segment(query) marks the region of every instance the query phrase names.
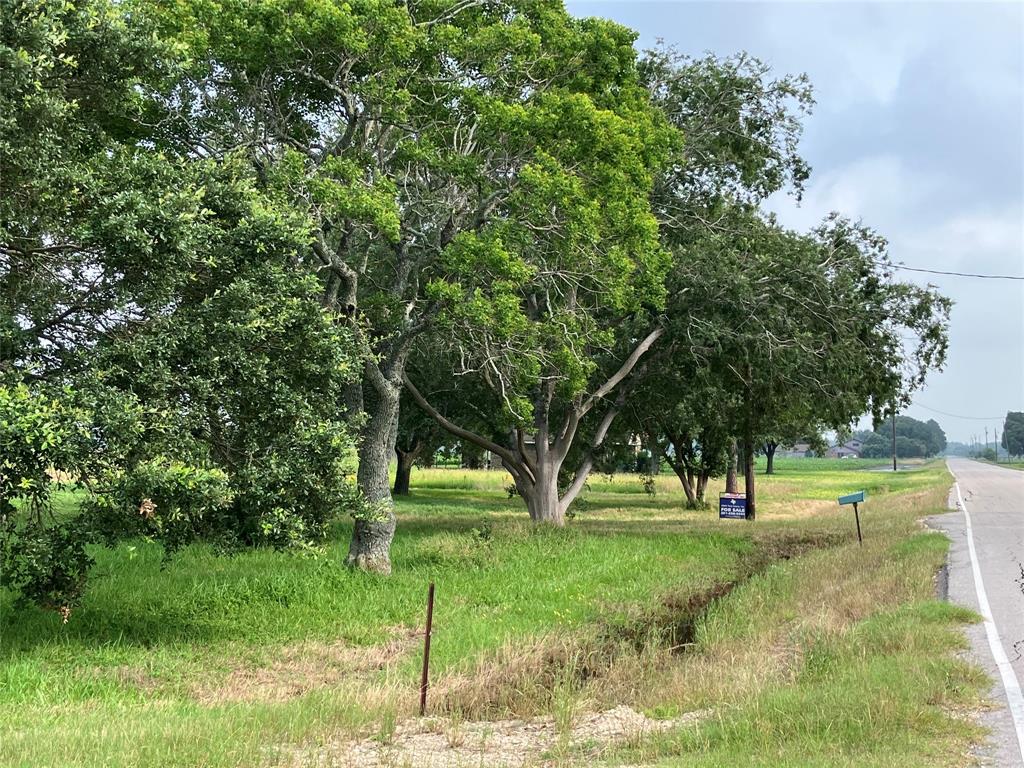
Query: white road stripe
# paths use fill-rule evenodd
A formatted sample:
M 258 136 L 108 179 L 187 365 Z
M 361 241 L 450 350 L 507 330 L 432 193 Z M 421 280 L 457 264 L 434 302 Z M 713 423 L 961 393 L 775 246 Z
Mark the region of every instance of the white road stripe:
M 973 532 L 970 514 L 962 498 L 959 483 L 955 481 L 955 486 L 959 505 L 965 516 L 968 547 L 979 606 L 992 655 L 1000 673 L 1014 724 L 1021 755 L 1024 761 L 1024 695 L 1014 670 L 1001 643 L 988 600 L 978 562 L 973 536 Z

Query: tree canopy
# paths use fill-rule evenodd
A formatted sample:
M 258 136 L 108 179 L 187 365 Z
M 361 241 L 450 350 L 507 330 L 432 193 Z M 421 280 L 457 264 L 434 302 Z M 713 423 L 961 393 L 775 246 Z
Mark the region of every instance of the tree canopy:
M 0 447 L 1 577 L 26 596 L 64 610 L 74 603 L 89 567 L 86 544 L 140 535 L 160 540 L 168 552 L 199 539 L 224 547 L 315 545 L 338 517 L 354 517 L 348 564 L 387 574 L 396 522 L 388 466 L 398 456 L 400 494 L 415 458 L 445 440 L 460 440 L 500 456 L 533 520 L 561 525 L 591 471 L 638 435 L 670 463 L 695 507 L 739 439 L 754 511 L 752 453 L 783 436 L 846 428 L 864 412 L 879 420 L 899 408 L 945 358 L 949 302 L 934 290 L 896 280 L 882 236 L 835 213 L 810 233 L 789 231 L 762 210 L 766 197 L 784 190 L 799 196 L 810 171 L 797 146 L 813 97 L 806 76 L 775 76 L 768 65 L 747 55 L 692 58 L 664 48 L 637 54 L 634 32 L 604 19 L 573 17 L 558 0 L 288 0 L 69 0 L 0 0 Z M 71 520 L 46 515 L 50 488 L 75 482 L 90 498 Z M 932 423 L 905 438 L 935 454 L 945 441 Z
M 1024 455 L 1024 412 L 1017 412 L 1009 411 L 1005 418 L 1000 442 L 1010 455 L 1015 456 L 1019 456 Z
M 945 433 L 937 422 L 933 419 L 923 422 L 908 416 L 898 415 L 896 419 L 896 445 L 897 455 L 902 458 L 924 458 L 942 454 L 946 450 L 947 444 Z M 892 441 L 891 422 L 887 421 L 878 426 L 875 432 L 865 439 L 861 455 L 868 458 L 890 457 L 892 450 Z

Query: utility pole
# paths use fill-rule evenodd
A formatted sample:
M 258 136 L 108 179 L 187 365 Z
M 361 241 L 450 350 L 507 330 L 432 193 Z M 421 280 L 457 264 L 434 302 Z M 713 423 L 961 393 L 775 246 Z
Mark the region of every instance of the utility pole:
M 988 428 L 986 425 L 984 429 L 985 435 L 985 450 L 987 453 L 988 445 Z
M 897 472 L 897 459 L 896 436 L 896 412 L 895 401 L 893 402 L 892 417 L 892 455 L 893 471 Z
M 993 441 L 996 454 L 996 458 L 997 464 L 999 461 L 999 443 L 998 430 L 996 427 L 994 430 L 994 436 Z

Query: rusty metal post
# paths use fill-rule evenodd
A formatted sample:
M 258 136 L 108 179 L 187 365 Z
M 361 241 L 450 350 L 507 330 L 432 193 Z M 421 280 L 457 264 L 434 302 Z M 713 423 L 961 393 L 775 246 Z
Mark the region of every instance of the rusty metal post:
M 432 628 L 432 618 L 434 602 L 435 584 L 430 582 L 428 592 L 427 611 L 422 672 L 420 690 L 420 709 L 419 713 L 421 717 L 425 715 L 429 680 L 429 662 Z
M 861 533 L 861 529 L 859 519 L 858 505 L 857 502 L 853 502 L 858 536 L 858 540 L 861 546 L 863 545 Z

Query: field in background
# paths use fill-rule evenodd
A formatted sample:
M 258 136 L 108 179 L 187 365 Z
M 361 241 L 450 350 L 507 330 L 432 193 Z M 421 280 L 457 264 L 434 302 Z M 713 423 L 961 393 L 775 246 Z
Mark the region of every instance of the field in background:
M 636 476 L 594 477 L 574 519 L 565 530 L 532 530 L 521 501 L 507 497 L 504 472 L 414 469 L 412 497 L 400 500 L 393 577 L 384 580 L 342 568 L 350 525 L 340 522 L 325 550 L 301 554 L 263 550 L 226 556 L 197 545 L 162 563 L 159 547 L 142 542 L 100 551 L 85 602 L 65 627 L 55 615 L 0 602 L 0 766 L 319 766 L 356 764 L 344 744 L 366 737 L 401 762 L 400 724 L 415 710 L 423 606 L 428 580 L 438 583 L 432 708 L 452 749 L 464 721 L 550 715 L 566 734 L 585 713 L 627 705 L 658 720 L 703 712 L 693 724 L 632 736 L 622 744 L 566 740 L 534 758 L 568 764 L 659 762 L 668 765 L 958 765 L 976 729 L 949 714 L 977 704 L 978 674 L 948 654 L 963 643 L 957 626 L 971 617 L 932 598 L 932 576 L 945 557 L 945 538 L 921 530 L 917 519 L 943 509 L 950 480 L 941 462 L 894 474 L 860 471 L 878 461 L 778 460 L 776 476 L 760 476 L 759 521 L 718 521 L 715 511 L 685 511 L 677 480 L 662 474 L 650 496 Z M 865 547 L 858 547 L 849 508 L 837 508 L 836 496 L 862 487 L 869 492 L 863 512 Z
M 979 459 L 979 461 L 985 461 L 983 462 L 1003 467 L 1015 469 L 1024 469 L 1024 459 L 1002 459 L 998 462 Z
M 923 473 L 924 463 L 914 463 L 912 469 L 893 473 L 880 470 L 887 465 L 884 461 L 865 459 L 780 459 L 775 461 L 776 475 L 763 475 L 763 463 L 758 463 L 759 512 L 774 520 L 800 518 L 820 514 L 837 514 L 836 501 L 839 496 L 852 490 L 866 489 L 869 497 L 879 494 L 917 490 L 935 483 L 937 474 L 943 471 L 941 463 L 935 462 Z M 654 478 L 654 495 L 645 492 L 643 478 L 638 474 L 618 473 L 611 475 L 593 474 L 588 481 L 583 503 L 576 508 L 577 517 L 585 518 L 592 509 L 610 513 L 618 506 L 634 510 L 643 507 L 672 510 L 681 513 L 685 500 L 678 478 L 664 472 Z M 451 491 L 465 491 L 471 503 L 482 502 L 488 497 L 470 495 L 474 492 L 506 494 L 513 481 L 506 472 L 447 468 L 413 469 L 412 480 L 421 503 L 431 499 L 446 499 Z M 724 477 L 709 481 L 706 495 L 709 505 L 716 510 L 719 493 L 725 490 Z M 491 511 L 510 511 L 516 515 L 522 506 L 517 502 Z M 692 515 L 685 519 L 699 520 L 708 518 L 707 512 Z M 717 516 L 713 508 L 711 518 Z

